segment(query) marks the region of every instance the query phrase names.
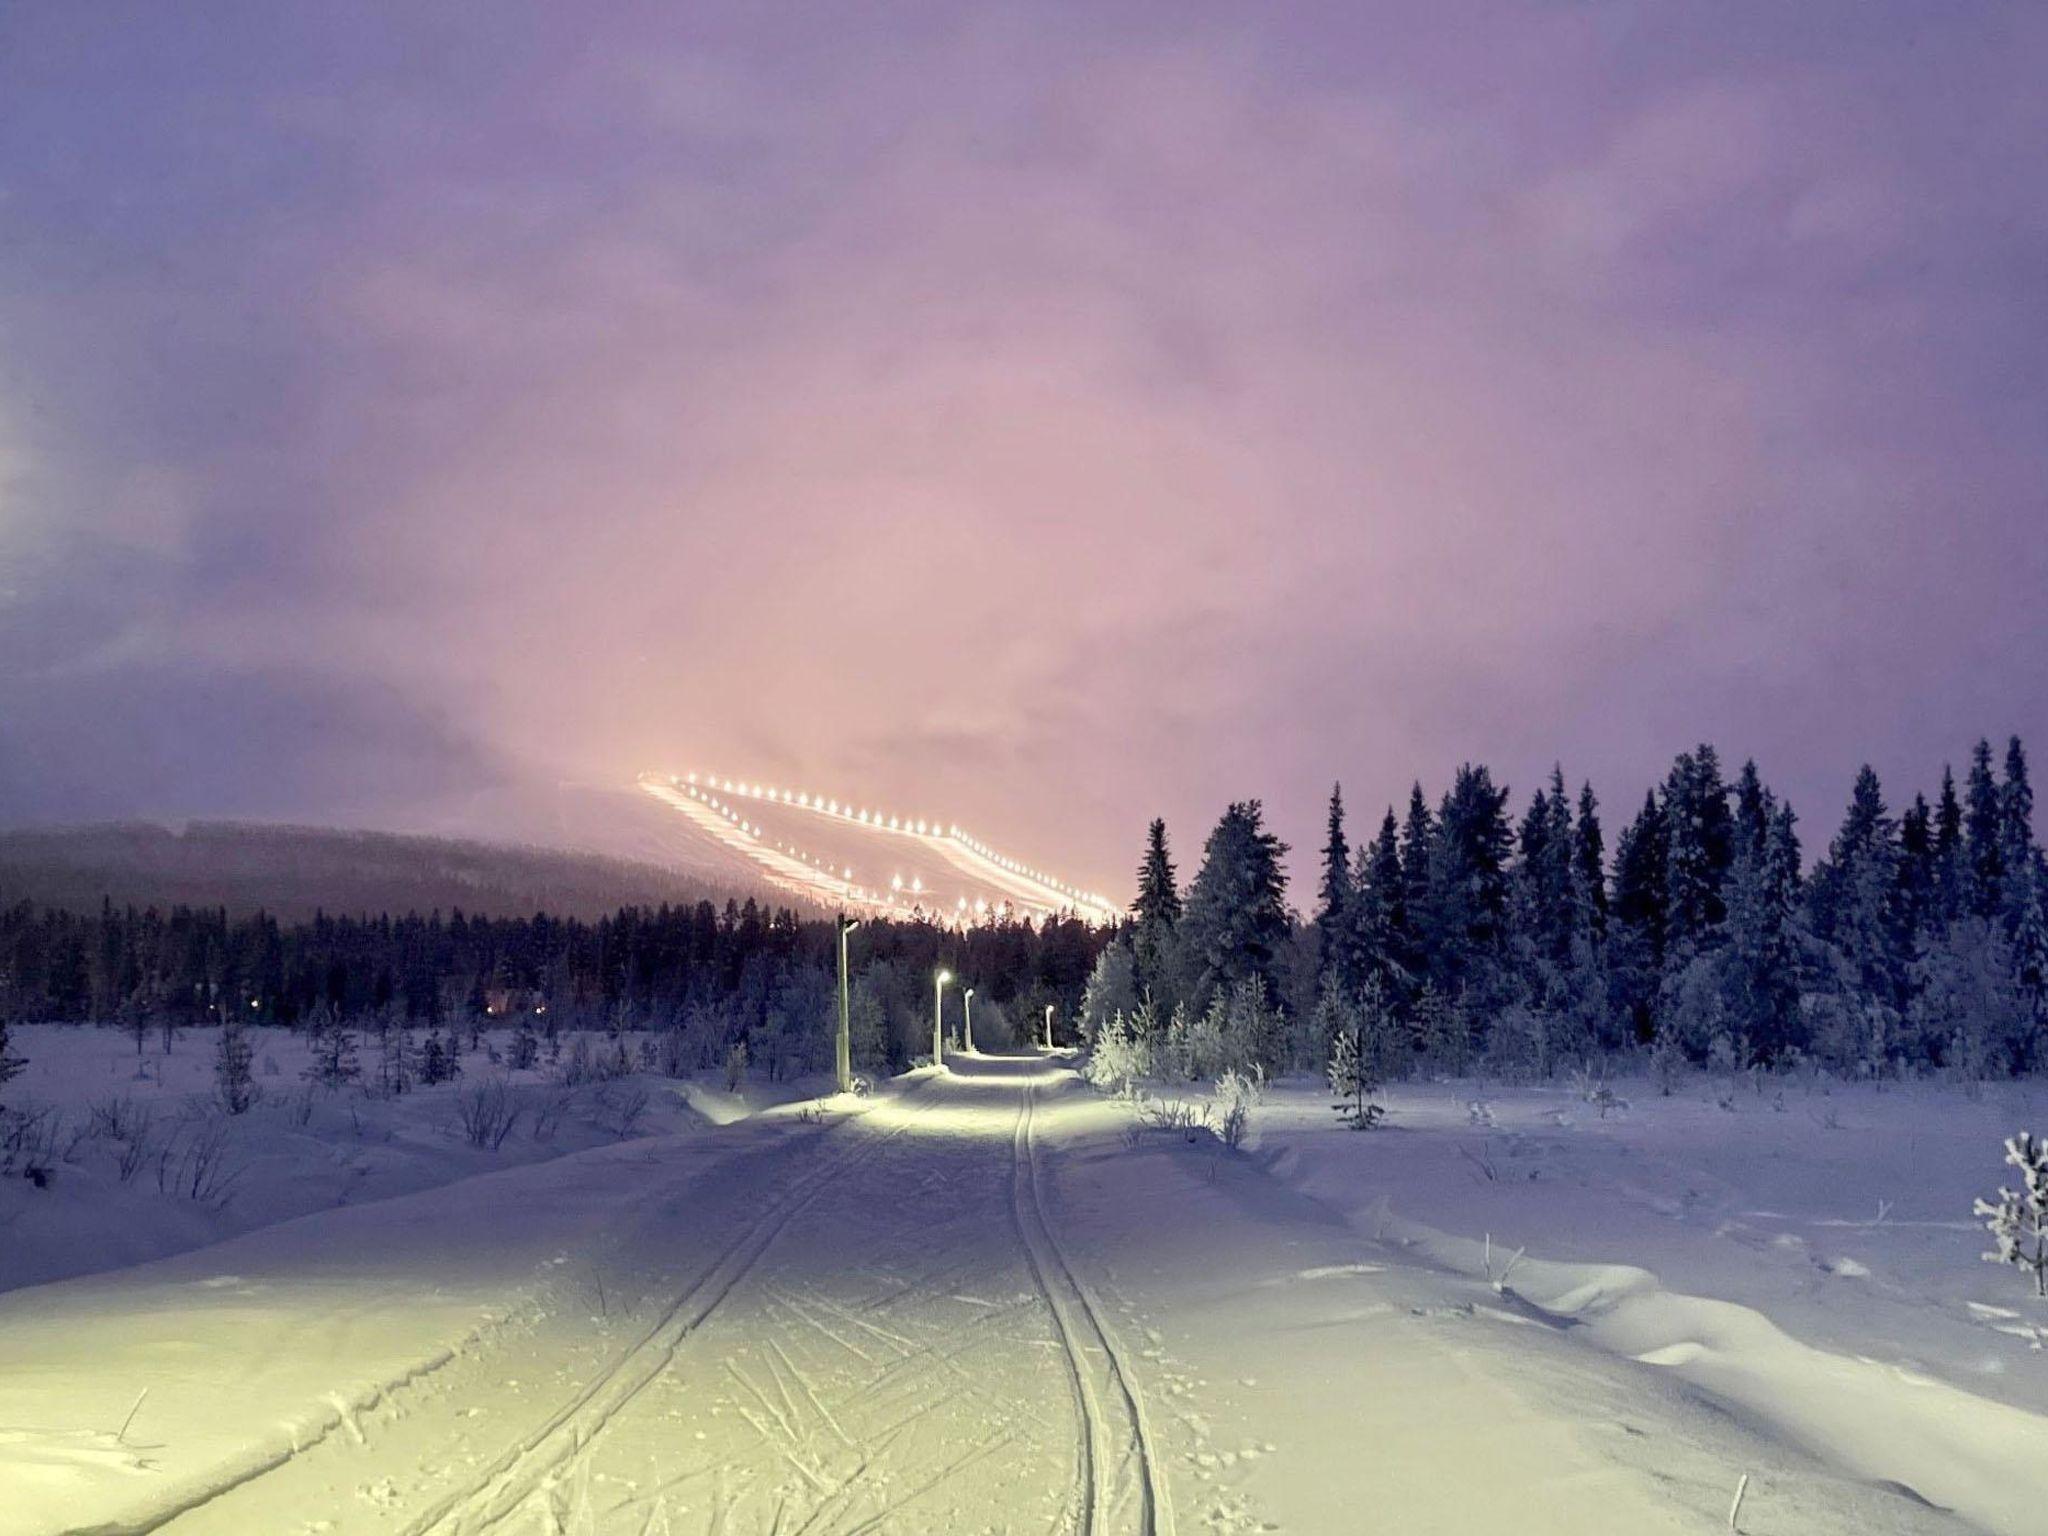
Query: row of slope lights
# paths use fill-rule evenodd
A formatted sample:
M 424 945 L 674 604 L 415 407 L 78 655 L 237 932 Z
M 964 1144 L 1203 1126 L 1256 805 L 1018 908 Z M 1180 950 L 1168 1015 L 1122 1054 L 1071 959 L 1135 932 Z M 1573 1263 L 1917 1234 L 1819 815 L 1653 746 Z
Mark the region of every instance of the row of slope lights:
M 923 836 L 950 837 L 985 859 L 1011 873 L 1023 875 L 1080 903 L 1107 910 L 1110 904 L 1100 894 L 1081 891 L 1049 875 L 1003 855 L 950 823 L 942 830 L 938 821 L 910 820 L 881 813 L 802 792 L 719 779 L 715 774 L 702 776 L 713 790 L 722 788 L 726 793 L 797 806 L 877 828 Z M 688 786 L 698 786 L 701 777 L 695 771 L 687 775 Z M 671 783 L 683 788 L 684 780 L 671 777 Z
M 756 841 L 761 839 L 764 830 L 760 825 L 747 822 L 716 796 L 692 786 L 678 785 Z M 779 843 L 772 845 L 781 853 L 817 868 L 829 878 L 833 871 L 812 855 L 789 844 Z M 844 867 L 838 876 L 855 896 L 870 899 L 867 888 L 852 886 L 853 872 L 850 867 Z M 892 904 L 901 905 L 904 885 L 901 875 L 892 877 Z M 977 916 L 987 915 L 991 908 L 984 898 L 976 898 L 971 905 L 972 910 Z M 909 888 L 915 896 L 923 893 L 922 878 L 914 878 Z M 1002 915 L 1014 910 L 1006 899 L 993 909 Z M 956 900 L 956 909 L 965 913 L 970 907 L 967 898 L 963 896 Z

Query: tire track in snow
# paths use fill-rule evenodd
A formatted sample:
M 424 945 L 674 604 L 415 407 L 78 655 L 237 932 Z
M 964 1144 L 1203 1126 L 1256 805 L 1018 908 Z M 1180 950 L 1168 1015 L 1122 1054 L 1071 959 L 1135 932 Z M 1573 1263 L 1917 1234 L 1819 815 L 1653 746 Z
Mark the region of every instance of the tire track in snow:
M 1086 1536 L 1110 1529 L 1116 1512 L 1120 1476 L 1127 1471 L 1138 1506 L 1135 1529 L 1145 1536 L 1173 1536 L 1170 1498 L 1136 1385 L 1093 1297 L 1068 1262 L 1047 1217 L 1033 1135 L 1036 1089 L 1027 1083 L 1013 1138 L 1012 1214 L 1034 1276 L 1049 1305 L 1066 1358 L 1081 1422 L 1077 1454 L 1076 1531 Z
M 462 1487 L 442 1495 L 401 1528 L 403 1536 L 462 1536 L 494 1527 L 522 1507 L 558 1470 L 571 1463 L 604 1428 L 671 1364 L 684 1342 L 703 1326 L 760 1261 L 786 1226 L 834 1181 L 867 1160 L 909 1128 L 907 1122 L 875 1136 L 803 1177 L 794 1189 L 752 1223 L 670 1303 L 640 1339 Z

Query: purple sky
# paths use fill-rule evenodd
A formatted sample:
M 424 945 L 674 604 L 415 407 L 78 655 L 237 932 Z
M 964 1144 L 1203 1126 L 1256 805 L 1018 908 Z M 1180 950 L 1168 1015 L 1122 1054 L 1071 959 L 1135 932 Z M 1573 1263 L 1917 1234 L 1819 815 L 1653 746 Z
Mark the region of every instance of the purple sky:
M 1621 814 L 1677 750 L 1703 737 L 1760 762 L 1823 841 L 1865 757 L 1901 799 L 1982 734 L 2048 730 L 2048 7 L 1882 3 L 976 6 L 253 4 L 21 5 L 0 9 L 0 821 L 211 812 L 412 825 L 509 782 L 625 782 L 639 767 L 710 765 L 949 813 L 1074 877 L 1124 890 L 1147 816 L 1166 814 L 1185 862 L 1226 798 L 1263 795 L 1306 870 L 1330 779 L 1367 811 L 1474 758 L 1526 792 L 1557 758 Z

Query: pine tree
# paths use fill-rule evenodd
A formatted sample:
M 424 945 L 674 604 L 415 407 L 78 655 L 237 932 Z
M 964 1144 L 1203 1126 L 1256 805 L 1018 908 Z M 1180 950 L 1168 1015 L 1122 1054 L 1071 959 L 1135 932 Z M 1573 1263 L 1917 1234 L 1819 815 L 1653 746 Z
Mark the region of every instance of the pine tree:
M 229 1115 L 239 1115 L 247 1111 L 255 1101 L 256 1093 L 252 1071 L 252 1049 L 244 1025 L 237 1019 L 231 1019 L 222 1026 L 217 1040 L 214 1067 L 216 1098 Z
M 1252 800 L 1230 804 L 1205 843 L 1203 864 L 1189 890 L 1183 924 L 1197 976 L 1192 1002 L 1204 1008 L 1211 997 L 1255 977 L 1271 992 L 1276 958 L 1289 933 L 1290 921 L 1285 904 L 1284 842 L 1264 827 L 1262 802 Z

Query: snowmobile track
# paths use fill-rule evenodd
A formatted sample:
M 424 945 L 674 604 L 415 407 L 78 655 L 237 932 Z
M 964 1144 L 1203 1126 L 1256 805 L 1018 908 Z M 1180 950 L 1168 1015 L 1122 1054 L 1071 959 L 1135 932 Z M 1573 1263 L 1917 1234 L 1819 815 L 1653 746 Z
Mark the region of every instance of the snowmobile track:
M 1130 1527 L 1144 1536 L 1174 1536 L 1170 1497 L 1136 1384 L 1091 1292 L 1069 1264 L 1047 1217 L 1033 1135 L 1036 1089 L 1027 1084 L 1013 1137 L 1012 1215 L 1035 1279 L 1047 1301 L 1066 1359 L 1080 1420 L 1074 1529 L 1081 1536 L 1093 1536 L 1115 1528 L 1119 1485 L 1126 1473 L 1137 1502 L 1136 1522 Z

